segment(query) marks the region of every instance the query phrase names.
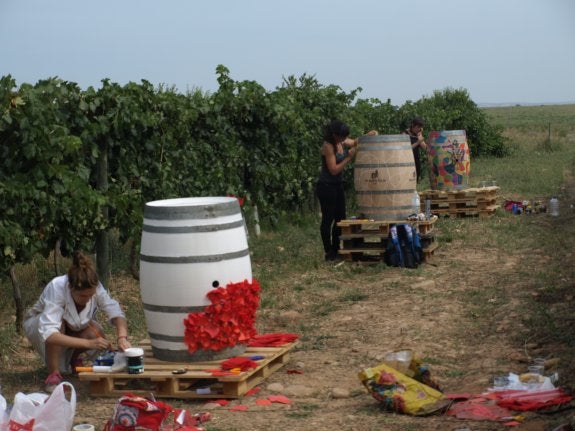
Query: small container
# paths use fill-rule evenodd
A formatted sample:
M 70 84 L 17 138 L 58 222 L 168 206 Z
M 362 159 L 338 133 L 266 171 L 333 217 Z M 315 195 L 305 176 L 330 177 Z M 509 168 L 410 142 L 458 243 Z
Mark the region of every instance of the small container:
M 532 361 L 532 365 L 537 366 L 541 366 L 545 371 L 545 366 L 546 360 L 545 358 L 537 357 L 539 358 L 534 358 Z
M 124 354 L 127 360 L 127 364 L 128 374 L 140 374 L 144 372 L 144 350 L 141 348 L 133 347 L 125 350 Z
M 95 429 L 94 425 L 88 424 L 77 424 L 79 425 L 75 425 L 72 429 L 72 431 L 95 431 Z
M 416 191 L 414 191 L 414 193 L 412 197 L 412 212 L 417 216 L 420 212 L 420 197 L 418 192 Z
M 528 373 L 530 374 L 537 375 L 541 376 L 542 374 L 543 376 L 544 366 L 540 365 L 530 365 L 528 368 Z
M 554 196 L 550 199 L 549 204 L 549 212 L 552 217 L 558 217 L 559 215 L 559 202 L 558 198 Z

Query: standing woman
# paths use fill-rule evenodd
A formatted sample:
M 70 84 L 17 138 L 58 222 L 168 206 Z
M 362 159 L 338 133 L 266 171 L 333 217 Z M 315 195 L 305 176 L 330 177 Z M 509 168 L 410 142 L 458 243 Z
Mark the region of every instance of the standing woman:
M 426 155 L 428 147 L 426 143 L 423 135 L 423 131 L 425 124 L 424 120 L 420 117 L 416 117 L 411 120 L 410 126 L 401 133 L 408 134 L 410 138 L 414 159 L 416 170 L 416 180 L 418 184 L 421 180 L 422 174 L 422 167 L 420 154 L 420 150 L 423 150 Z
M 346 218 L 346 205 L 343 180 L 343 173 L 345 166 L 349 164 L 355 156 L 358 143 L 358 139 L 352 139 L 348 138 L 350 131 L 346 124 L 338 120 L 334 120 L 325 126 L 321 151 L 321 169 L 316 186 L 316 191 L 320 204 L 322 214 L 320 232 L 325 254 L 325 260 L 334 262 L 338 257 L 340 229 L 336 224 Z
M 38 300 L 26 314 L 23 326 L 26 335 L 35 349 L 45 361 L 49 374 L 45 382 L 45 390 L 50 393 L 62 380 L 62 373 L 69 373 L 75 364 L 72 363 L 79 353 L 84 352 L 95 354 L 111 347 L 110 342 L 106 339 L 101 326 L 94 320 L 97 310 L 101 309 L 116 328 L 118 348 L 123 351 L 131 346 L 127 339 L 128 327 L 124 314 L 118 302 L 112 299 L 99 281 L 93 261 L 77 250 L 73 256 L 73 263 L 67 274 L 55 278 L 47 284 Z

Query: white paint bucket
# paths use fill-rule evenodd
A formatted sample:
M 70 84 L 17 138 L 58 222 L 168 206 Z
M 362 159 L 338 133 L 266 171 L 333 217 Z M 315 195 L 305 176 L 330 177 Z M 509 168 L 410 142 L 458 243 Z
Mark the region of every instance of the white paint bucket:
M 190 197 L 149 202 L 145 205 L 140 260 L 140 287 L 147 327 L 154 357 L 168 361 L 197 361 L 232 357 L 245 351 L 244 344 L 217 351 L 202 350 L 190 353 L 184 341 L 184 319 L 191 313 L 201 312 L 210 303 L 206 296 L 212 289 L 247 280 L 252 281 L 251 263 L 244 219 L 237 199 L 232 197 Z
M 127 363 L 127 368 L 128 374 L 140 374 L 144 372 L 144 350 L 141 348 L 133 347 L 125 350 L 124 353 Z

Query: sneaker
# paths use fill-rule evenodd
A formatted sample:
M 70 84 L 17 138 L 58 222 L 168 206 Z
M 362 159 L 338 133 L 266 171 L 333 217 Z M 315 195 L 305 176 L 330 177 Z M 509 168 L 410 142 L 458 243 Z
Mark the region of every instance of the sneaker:
M 48 393 L 52 393 L 55 388 L 63 381 L 62 375 L 58 372 L 54 372 L 50 374 L 49 374 L 44 383 L 45 383 L 45 391 Z

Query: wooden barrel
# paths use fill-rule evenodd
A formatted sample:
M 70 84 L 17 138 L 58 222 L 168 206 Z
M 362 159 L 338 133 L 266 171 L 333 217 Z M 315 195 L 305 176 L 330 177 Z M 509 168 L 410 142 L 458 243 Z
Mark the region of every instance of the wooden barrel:
M 416 187 L 417 181 L 415 164 L 409 136 L 405 134 L 391 135 L 361 136 L 359 144 L 354 166 L 354 181 L 359 217 L 375 220 L 404 220 L 412 213 L 412 200 Z
M 431 131 L 429 137 L 429 158 L 431 162 L 433 177 L 431 185 L 433 189 L 442 190 L 454 190 L 465 189 L 469 187 L 470 162 L 470 153 L 467 142 L 465 130 L 449 130 L 445 131 Z
M 140 258 L 140 287 L 146 323 L 154 357 L 168 361 L 195 361 L 223 359 L 241 354 L 245 349 L 244 345 L 230 346 L 218 351 L 200 350 L 190 353 L 184 341 L 185 328 L 184 321 L 190 313 L 202 312 L 210 303 L 206 296 L 211 289 L 245 281 L 252 281 L 251 264 L 244 219 L 237 199 L 232 197 L 198 197 L 163 200 L 150 202 L 145 205 Z

